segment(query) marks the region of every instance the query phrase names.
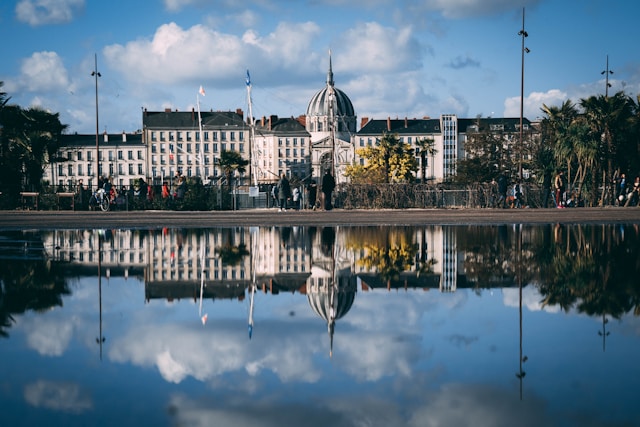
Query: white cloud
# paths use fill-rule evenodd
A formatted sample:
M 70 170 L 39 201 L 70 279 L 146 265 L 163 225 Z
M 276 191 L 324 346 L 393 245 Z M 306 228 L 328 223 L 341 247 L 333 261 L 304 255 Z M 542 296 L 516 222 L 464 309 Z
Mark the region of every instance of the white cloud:
M 124 77 L 134 82 L 172 84 L 204 80 L 228 84 L 229 79 L 241 80 L 244 75 L 244 70 L 252 64 L 259 64 L 262 71 L 275 73 L 285 67 L 289 73 L 297 74 L 304 70 L 309 58 L 309 47 L 314 37 L 320 30 L 316 23 L 279 24 L 274 32 L 264 37 L 250 31 L 240 37 L 215 31 L 203 25 L 197 25 L 185 30 L 175 23 L 169 23 L 159 27 L 151 40 L 141 39 L 122 45 L 117 44 L 108 46 L 103 50 L 110 67 L 115 70 L 124 70 Z
M 552 89 L 546 92 L 533 92 L 524 98 L 523 109 L 523 116 L 530 120 L 534 120 L 542 115 L 541 110 L 540 110 L 543 104 L 550 106 L 560 104 L 569 97 L 566 93 L 556 89 Z M 504 117 L 520 117 L 520 97 L 512 97 L 505 100 L 505 104 Z
M 27 333 L 27 341 L 28 345 L 42 355 L 51 356 L 59 356 L 63 355 L 72 339 L 75 330 L 74 319 L 59 319 L 51 316 L 47 321 L 36 325 L 36 321 L 30 318 L 25 320 L 24 328 Z
M 32 26 L 38 26 L 50 24 L 61 24 L 71 22 L 74 18 L 75 14 L 82 10 L 85 4 L 85 0 L 20 0 L 16 6 L 15 10 L 17 19 Z
M 11 90 L 47 93 L 63 91 L 67 90 L 70 83 L 67 71 L 61 59 L 56 52 L 44 51 L 33 53 L 29 58 L 22 60 L 21 73 L 17 79 L 10 81 L 7 85 Z
M 88 411 L 93 408 L 93 402 L 87 390 L 83 390 L 78 384 L 56 382 L 40 380 L 34 383 L 26 385 L 24 389 L 24 399 L 31 405 L 37 408 L 44 408 L 57 411 L 77 414 Z
M 512 0 L 427 0 L 418 2 L 412 1 L 414 7 L 437 11 L 441 13 L 444 17 L 455 19 L 479 16 L 485 16 L 499 13 L 512 12 L 525 6 L 534 5 L 540 2 L 540 0 L 522 0 L 515 2 Z

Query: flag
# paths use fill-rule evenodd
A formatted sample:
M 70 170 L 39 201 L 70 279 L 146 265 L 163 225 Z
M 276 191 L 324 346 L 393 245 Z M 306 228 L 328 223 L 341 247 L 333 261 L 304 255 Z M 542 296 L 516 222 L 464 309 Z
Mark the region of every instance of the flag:
M 199 90 L 199 94 L 203 96 L 205 96 L 205 91 L 203 87 L 204 86 L 200 86 Z
M 204 314 L 201 318 L 201 321 L 203 325 L 205 325 L 207 321 L 208 317 L 208 314 Z
M 249 71 L 247 68 L 246 79 L 246 84 L 247 86 L 251 86 L 251 84 Z

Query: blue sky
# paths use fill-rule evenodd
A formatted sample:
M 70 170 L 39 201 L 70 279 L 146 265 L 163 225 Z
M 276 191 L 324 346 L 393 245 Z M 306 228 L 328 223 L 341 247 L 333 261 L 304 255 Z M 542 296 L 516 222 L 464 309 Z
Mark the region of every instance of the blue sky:
M 621 90 L 634 97 L 640 93 L 640 45 L 634 35 L 640 13 L 640 2 L 617 0 L 302 0 L 139 0 L 5 0 L 0 3 L 0 32 L 1 46 L 0 77 L 12 103 L 57 111 L 71 132 L 95 133 L 95 81 L 91 74 L 97 53 L 99 80 L 99 131 L 132 132 L 141 127 L 141 109 L 160 110 L 168 107 L 184 111 L 196 107 L 198 89 L 202 84 L 207 94 L 200 98 L 201 110 L 248 110 L 245 73 L 250 69 L 254 117 L 304 115 L 309 99 L 325 84 L 330 49 L 336 86 L 350 96 L 359 119 L 366 117 L 377 119 L 432 116 L 453 112 L 461 117 L 491 116 L 519 117 L 520 105 L 522 11 L 525 7 L 526 46 L 531 52 L 525 55 L 524 113 L 530 120 L 539 117 L 541 104 L 558 105 L 567 98 L 579 103 L 580 98 L 604 94 L 606 59 L 609 55 L 611 94 Z

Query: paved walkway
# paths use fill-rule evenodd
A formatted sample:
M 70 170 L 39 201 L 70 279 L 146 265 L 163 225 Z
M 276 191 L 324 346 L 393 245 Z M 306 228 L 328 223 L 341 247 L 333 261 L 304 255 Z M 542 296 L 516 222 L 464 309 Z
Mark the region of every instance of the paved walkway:
M 293 211 L 279 212 L 275 209 L 262 209 L 235 211 L 184 212 L 168 211 L 97 212 L 47 211 L 0 211 L 0 230 L 15 229 L 42 229 L 111 228 L 151 228 L 174 227 L 200 228 L 222 226 L 289 225 L 416 225 L 439 224 L 446 225 L 481 224 L 518 224 L 572 223 L 593 224 L 618 223 L 640 224 L 640 208 L 631 208 L 607 207 L 603 208 L 536 209 L 418 209 L 396 210 L 345 210 L 337 209 L 330 211 Z

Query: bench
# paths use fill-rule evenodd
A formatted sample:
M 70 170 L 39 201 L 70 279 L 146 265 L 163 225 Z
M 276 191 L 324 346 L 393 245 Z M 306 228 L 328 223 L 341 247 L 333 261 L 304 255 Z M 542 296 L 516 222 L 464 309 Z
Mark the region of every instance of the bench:
M 38 205 L 39 193 L 37 192 L 20 192 L 21 199 L 22 203 L 22 210 L 26 209 L 27 205 L 27 203 L 26 205 L 27 199 L 32 199 L 33 205 L 35 208 L 35 210 L 38 210 Z
M 56 192 L 57 198 L 57 206 L 59 211 L 60 209 L 60 199 L 63 198 L 69 198 L 71 201 L 71 209 L 75 211 L 75 200 L 76 194 L 72 192 L 58 192 L 57 194 Z

